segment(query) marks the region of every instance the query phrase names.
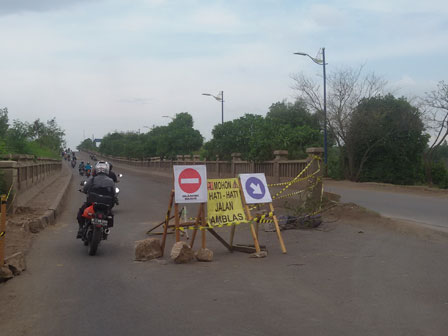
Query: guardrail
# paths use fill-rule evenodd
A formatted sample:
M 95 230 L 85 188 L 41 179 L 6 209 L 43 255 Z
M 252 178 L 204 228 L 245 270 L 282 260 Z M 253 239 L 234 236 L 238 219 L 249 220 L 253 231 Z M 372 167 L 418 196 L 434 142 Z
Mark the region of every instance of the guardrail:
M 4 183 L 10 190 L 12 197 L 8 203 L 13 212 L 16 199 L 24 195 L 26 191 L 40 183 L 48 177 L 60 172 L 62 167 L 62 163 L 60 159 L 40 158 L 36 158 L 30 155 L 17 155 L 11 154 L 9 155 L 0 155 L 0 169 Z
M 282 150 L 274 151 L 275 159 L 271 161 L 260 162 L 260 163 L 241 160 L 241 154 L 233 152 L 231 161 L 201 161 L 199 155 L 188 156 L 184 155 L 178 155 L 176 160 L 162 160 L 157 157 L 142 159 L 131 159 L 104 155 L 96 152 L 86 152 L 95 155 L 100 158 L 119 164 L 137 167 L 146 167 L 152 170 L 172 176 L 172 167 L 177 164 L 188 165 L 201 165 L 205 164 L 207 167 L 207 176 L 211 178 L 219 178 L 234 177 L 241 173 L 264 173 L 269 183 L 275 183 L 289 181 L 305 168 L 308 163 L 316 156 L 322 157 L 323 149 L 319 148 L 307 148 L 308 159 L 300 160 L 287 160 L 288 151 Z M 314 171 L 306 172 L 305 177 Z

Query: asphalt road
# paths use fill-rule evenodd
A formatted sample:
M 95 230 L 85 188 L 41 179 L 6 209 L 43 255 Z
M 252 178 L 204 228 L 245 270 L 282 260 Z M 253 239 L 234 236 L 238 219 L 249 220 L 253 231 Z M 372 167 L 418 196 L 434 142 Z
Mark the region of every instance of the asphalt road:
M 377 187 L 375 188 L 369 185 L 345 182 L 326 181 L 324 190 L 341 195 L 341 202 L 351 202 L 375 211 L 387 217 L 409 220 L 439 227 L 448 228 L 448 194 L 428 195 L 423 195 L 417 191 L 403 191 L 383 190 Z
M 133 262 L 134 242 L 144 238 L 147 229 L 164 218 L 171 187 L 168 180 L 125 170 L 125 175 L 119 185 L 121 203 L 116 212 L 116 223 L 108 241 L 102 242 L 97 256 L 90 257 L 80 241 L 75 239 L 77 225 L 75 221 L 76 212 L 84 197 L 77 191 L 79 177 L 74 177 L 66 207 L 56 226 L 48 228 L 39 234 L 28 257 L 28 270 L 14 280 L 0 286 L 0 335 L 22 335 L 76 336 L 103 335 L 355 335 L 448 335 L 448 264 L 447 241 L 430 241 L 365 226 L 356 227 L 339 223 L 329 223 L 320 231 L 287 231 L 283 233 L 288 254 L 282 255 L 275 233 L 261 233 L 260 241 L 268 246 L 269 256 L 264 259 L 253 259 L 242 253 L 230 253 L 213 238 L 208 238 L 208 246 L 216 253 L 213 263 L 194 263 L 186 265 L 165 264 L 157 262 Z M 237 242 L 250 243 L 245 226 L 237 228 Z M 173 237 L 169 237 L 168 247 L 172 247 Z

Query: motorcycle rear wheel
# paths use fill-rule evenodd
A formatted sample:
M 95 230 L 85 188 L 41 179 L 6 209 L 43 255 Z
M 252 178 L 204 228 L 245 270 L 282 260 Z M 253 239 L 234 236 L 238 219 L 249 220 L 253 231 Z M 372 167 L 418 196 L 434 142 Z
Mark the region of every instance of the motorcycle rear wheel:
M 95 255 L 97 251 L 98 246 L 100 242 L 102 233 L 100 229 L 95 227 L 93 230 L 91 239 L 88 250 L 88 254 L 91 256 Z

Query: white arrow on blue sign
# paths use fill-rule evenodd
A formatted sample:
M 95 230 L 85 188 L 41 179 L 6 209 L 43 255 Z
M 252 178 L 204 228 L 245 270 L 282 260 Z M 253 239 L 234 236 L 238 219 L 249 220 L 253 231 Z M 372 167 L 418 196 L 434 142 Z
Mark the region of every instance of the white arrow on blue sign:
M 246 202 L 248 204 L 267 203 L 271 203 L 272 199 L 268 188 L 266 179 L 264 173 L 258 173 L 256 174 L 241 174 L 239 175 Z

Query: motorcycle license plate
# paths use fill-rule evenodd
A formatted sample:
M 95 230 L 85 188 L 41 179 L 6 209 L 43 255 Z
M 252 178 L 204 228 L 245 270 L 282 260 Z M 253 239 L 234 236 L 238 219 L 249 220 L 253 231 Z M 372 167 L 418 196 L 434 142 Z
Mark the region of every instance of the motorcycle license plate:
M 93 218 L 91 221 L 92 221 L 92 224 L 107 225 L 108 223 L 108 221 L 106 220 Z

